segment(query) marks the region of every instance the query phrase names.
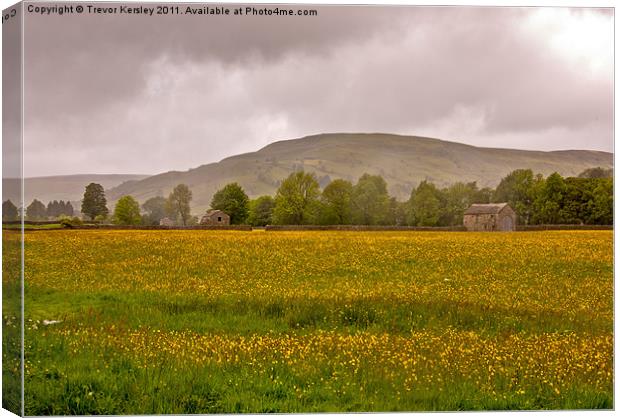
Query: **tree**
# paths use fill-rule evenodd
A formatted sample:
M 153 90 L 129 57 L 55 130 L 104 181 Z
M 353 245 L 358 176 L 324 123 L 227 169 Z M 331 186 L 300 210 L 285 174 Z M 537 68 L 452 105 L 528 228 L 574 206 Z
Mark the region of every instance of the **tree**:
M 58 210 L 59 202 L 55 200 L 48 202 L 48 204 L 46 210 L 46 216 L 49 218 L 54 218 L 58 216 Z
M 322 206 L 321 211 L 321 223 L 326 224 L 333 224 L 342 225 L 351 224 L 352 220 L 351 207 L 351 201 L 353 190 L 353 186 L 351 182 L 337 178 L 327 185 L 323 191 L 321 197 Z
M 132 196 L 127 195 L 120 198 L 117 203 L 114 210 L 113 219 L 113 223 L 120 225 L 138 225 L 141 220 L 139 204 Z
M 389 210 L 389 195 L 387 191 L 387 185 L 384 179 L 378 175 L 371 175 L 366 173 L 362 175 L 352 190 L 352 218 L 354 224 L 371 225 L 386 223 Z
M 494 192 L 494 190 L 488 187 L 484 187 L 484 188 L 477 190 L 474 194 L 472 201 L 472 203 L 483 203 L 487 204 L 491 202 L 493 198 Z
M 435 185 L 424 180 L 418 186 L 412 193 L 410 200 L 410 212 L 408 218 L 410 224 L 417 226 L 436 226 L 439 220 L 441 207 L 440 192 L 435 186 Z
M 70 202 L 69 201 L 65 202 L 62 200 L 58 201 L 60 202 L 54 203 L 52 210 L 53 215 L 51 215 L 55 217 L 64 216 L 73 216 L 73 208 Z M 48 206 L 48 213 L 49 211 L 49 204 Z M 49 213 L 48 216 L 50 216 Z
M 67 201 L 66 203 L 62 200 L 59 201 L 55 200 L 49 202 L 46 210 L 46 214 L 48 218 L 57 218 L 63 215 L 68 216 L 73 216 L 73 208 L 71 204 Z
M 390 197 L 389 202 L 389 208 L 387 222 L 385 222 L 389 225 L 396 225 L 398 226 L 406 224 L 407 210 L 408 204 L 405 202 L 396 201 L 398 200 L 394 197 Z
M 510 173 L 500 181 L 495 193 L 494 202 L 508 202 L 518 215 L 521 223 L 526 224 L 530 223 L 533 210 L 533 203 L 536 197 L 537 192 L 543 182 L 542 176 L 539 175 L 535 177 L 531 169 L 517 169 Z
M 34 199 L 31 204 L 27 207 L 26 212 L 26 217 L 30 220 L 40 220 L 46 218 L 46 207 L 43 203 L 36 199 Z
M 7 200 L 3 202 L 2 209 L 2 215 L 3 221 L 14 221 L 18 219 L 18 212 L 17 207 L 10 201 L 12 200 Z
M 71 203 L 72 202 L 67 201 L 65 204 L 65 205 L 64 209 L 62 213 L 67 216 L 73 216 L 74 214 L 74 209 Z
M 593 223 L 605 225 L 613 225 L 613 184 L 612 180 L 603 178 L 604 179 L 599 179 L 597 187 L 593 190 L 594 198 L 592 208 L 592 214 L 590 219 Z
M 93 220 L 98 216 L 106 217 L 109 212 L 106 206 L 107 203 L 104 190 L 100 184 L 90 183 L 86 188 L 82 201 L 81 212 L 88 216 Z
M 163 219 L 166 215 L 166 199 L 162 196 L 158 196 L 147 199 L 142 205 L 142 209 L 146 212 L 144 215 L 144 223 L 150 225 L 158 225 L 161 219 Z
M 542 183 L 535 198 L 532 215 L 532 223 L 549 224 L 556 224 L 565 223 L 564 206 L 565 196 L 567 192 L 567 187 L 562 176 L 555 172 Z
M 457 182 L 446 188 L 441 191 L 441 204 L 440 215 L 438 223 L 444 226 L 462 225 L 465 210 L 473 203 L 489 203 L 484 201 L 485 196 L 479 193 L 476 182 L 467 183 Z
M 274 200 L 271 196 L 262 196 L 254 200 L 250 201 L 249 206 L 249 210 L 248 223 L 253 226 L 264 226 L 268 225 L 272 223 L 272 217 L 273 211 L 275 204 Z
M 594 168 L 588 168 L 578 175 L 579 178 L 613 178 L 613 168 L 592 167 Z
M 320 191 L 318 182 L 314 174 L 299 171 L 291 174 L 288 178 L 283 181 L 276 194 L 273 215 L 273 221 L 277 224 L 287 224 L 298 225 L 312 223 L 316 218 L 318 206 L 318 199 Z
M 188 186 L 184 184 L 179 184 L 173 189 L 168 198 L 166 207 L 166 211 L 175 218 L 180 218 L 182 225 L 186 226 L 190 218 L 190 202 L 192 198 L 192 193 Z
M 230 224 L 243 224 L 248 216 L 248 208 L 249 198 L 241 186 L 237 182 L 228 184 L 223 188 L 217 191 L 214 195 L 211 202 L 211 208 L 221 210 L 230 216 Z

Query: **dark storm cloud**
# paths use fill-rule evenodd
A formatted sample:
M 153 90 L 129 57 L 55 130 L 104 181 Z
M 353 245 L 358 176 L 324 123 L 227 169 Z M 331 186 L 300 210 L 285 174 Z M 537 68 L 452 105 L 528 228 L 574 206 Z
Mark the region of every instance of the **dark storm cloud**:
M 539 149 L 585 148 L 611 150 L 613 143 L 613 82 L 612 51 L 613 15 L 607 10 L 522 9 L 496 8 L 346 7 L 318 7 L 319 17 L 288 18 L 180 16 L 176 17 L 104 16 L 28 16 L 26 35 L 26 100 L 27 146 L 32 150 L 25 167 L 31 175 L 92 171 L 105 172 L 153 172 L 188 168 L 261 147 L 274 140 L 332 131 L 379 131 L 433 136 L 487 146 Z M 588 40 L 594 27 L 598 32 L 592 44 L 580 44 L 580 39 Z M 54 162 L 49 160 L 49 152 L 64 150 Z
M 346 7 L 324 7 L 319 18 L 297 18 L 174 16 L 156 17 L 111 15 L 53 16 L 28 15 L 28 28 L 26 32 L 27 58 L 31 72 L 29 80 L 38 100 L 29 103 L 37 113 L 51 110 L 50 102 L 79 109 L 101 106 L 109 100 L 114 101 L 130 98 L 144 88 L 146 67 L 161 56 L 179 63 L 214 61 L 230 66 L 249 66 L 280 59 L 293 51 L 309 54 L 325 54 L 347 42 L 362 42 L 376 33 L 390 29 L 391 25 L 400 20 L 399 16 L 386 10 L 377 9 L 369 13 L 369 9 Z

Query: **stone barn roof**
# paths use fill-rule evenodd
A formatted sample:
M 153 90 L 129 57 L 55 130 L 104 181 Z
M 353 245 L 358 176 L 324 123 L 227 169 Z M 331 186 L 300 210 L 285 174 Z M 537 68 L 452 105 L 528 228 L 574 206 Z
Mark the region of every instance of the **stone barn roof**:
M 211 209 L 206 212 L 206 216 L 212 216 L 218 214 L 222 214 L 228 216 L 226 213 L 220 210 Z
M 473 204 L 466 210 L 464 214 L 467 215 L 492 214 L 497 214 L 503 210 L 503 209 L 509 205 L 506 203 L 495 203 L 491 204 Z

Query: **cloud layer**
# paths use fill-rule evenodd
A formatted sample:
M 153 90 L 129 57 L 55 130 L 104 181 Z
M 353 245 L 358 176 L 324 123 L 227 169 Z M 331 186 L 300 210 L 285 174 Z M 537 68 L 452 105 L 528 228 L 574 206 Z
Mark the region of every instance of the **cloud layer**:
M 156 173 L 172 169 L 183 170 L 239 153 L 255 150 L 275 140 L 298 137 L 321 132 L 384 132 L 430 136 L 483 146 L 530 149 L 594 149 L 611 151 L 613 147 L 613 13 L 603 9 L 517 8 L 321 7 L 317 17 L 94 16 L 26 16 L 26 176 L 88 172 L 111 173 Z

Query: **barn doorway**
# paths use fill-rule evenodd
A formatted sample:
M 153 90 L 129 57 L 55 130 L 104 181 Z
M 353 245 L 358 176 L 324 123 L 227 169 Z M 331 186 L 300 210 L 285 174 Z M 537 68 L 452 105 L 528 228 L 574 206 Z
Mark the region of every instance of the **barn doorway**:
M 511 217 L 507 216 L 503 218 L 501 224 L 501 230 L 504 231 L 513 231 L 514 229 L 513 221 Z

